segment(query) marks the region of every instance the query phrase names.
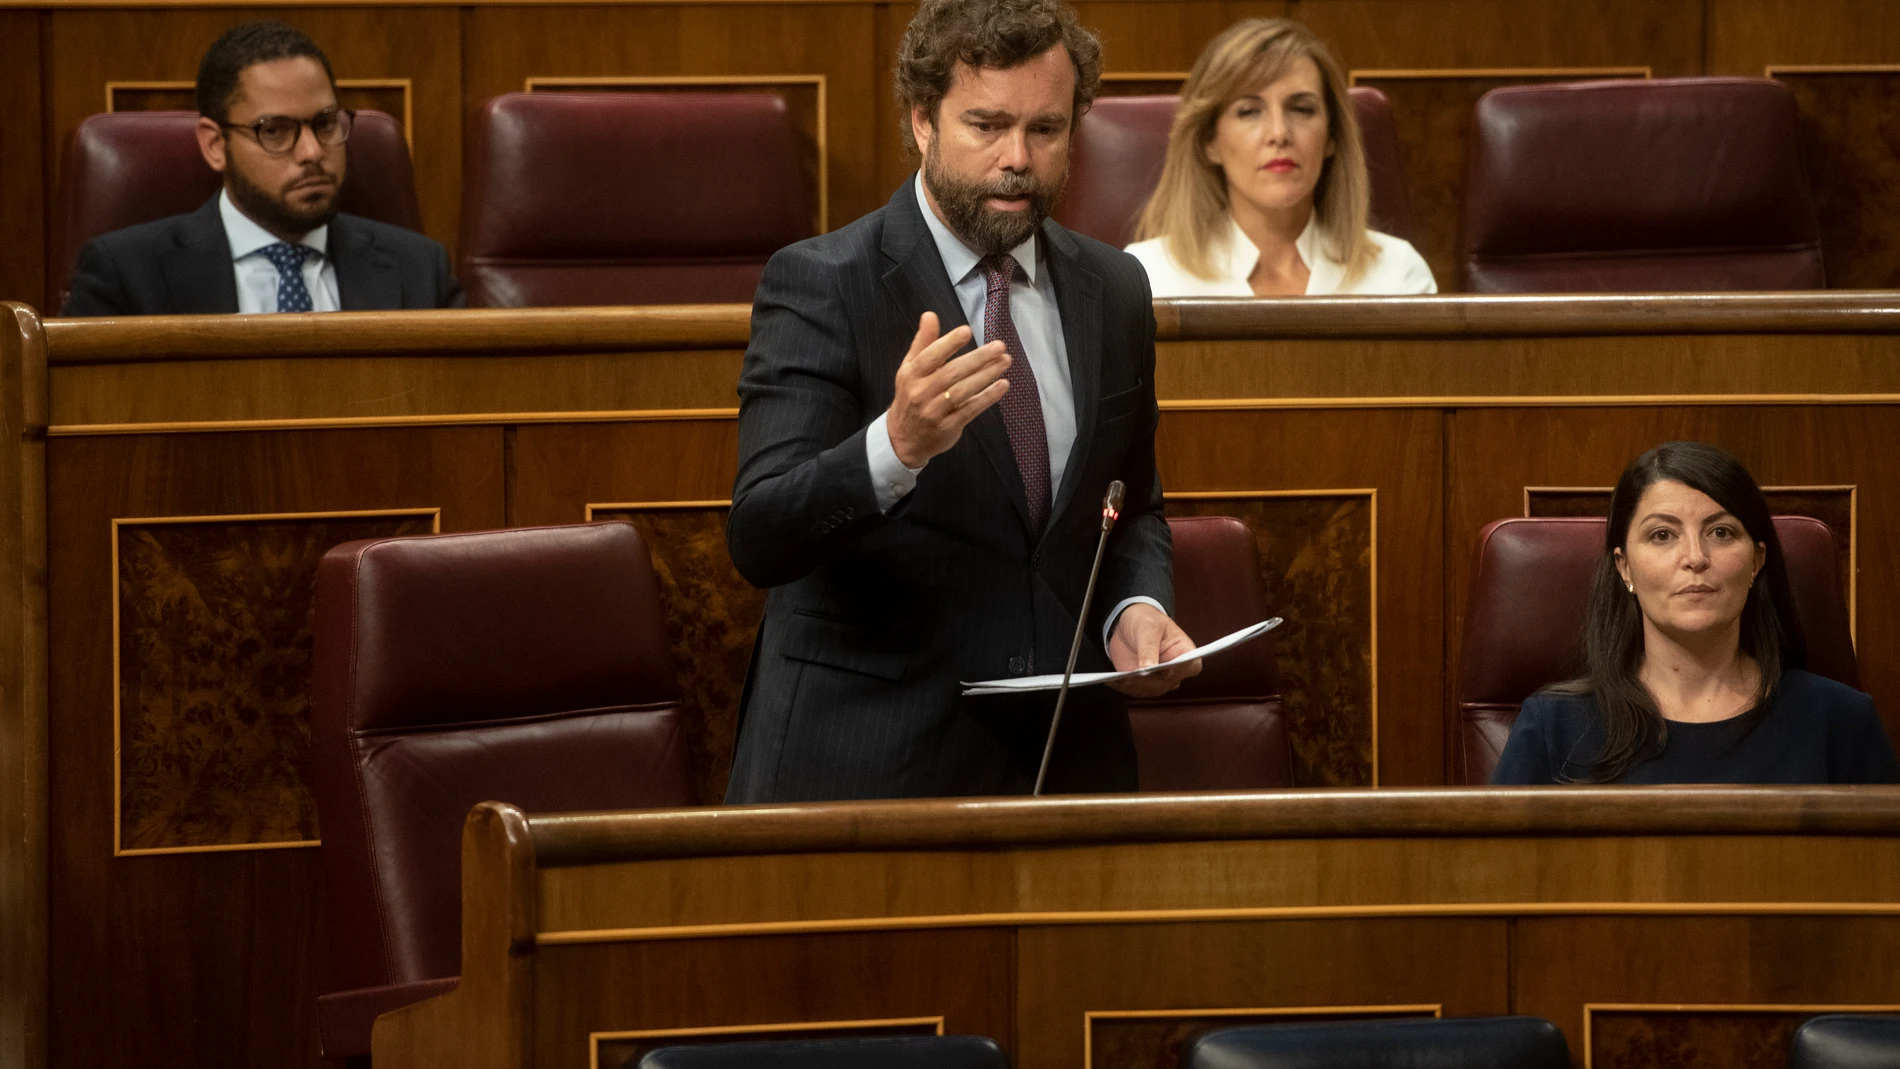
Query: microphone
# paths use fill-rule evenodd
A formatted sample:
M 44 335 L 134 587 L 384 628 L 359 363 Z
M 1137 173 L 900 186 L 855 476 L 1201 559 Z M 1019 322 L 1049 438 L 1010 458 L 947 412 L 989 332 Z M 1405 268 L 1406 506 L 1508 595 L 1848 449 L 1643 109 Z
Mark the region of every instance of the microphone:
M 1085 629 L 1088 625 L 1089 613 L 1109 533 L 1119 516 L 1126 488 L 1121 480 L 1109 483 L 1103 502 L 1101 532 L 1087 584 L 1063 678 L 1058 694 L 1054 712 L 1032 795 L 1039 797 L 1042 793 L 1063 711 Z

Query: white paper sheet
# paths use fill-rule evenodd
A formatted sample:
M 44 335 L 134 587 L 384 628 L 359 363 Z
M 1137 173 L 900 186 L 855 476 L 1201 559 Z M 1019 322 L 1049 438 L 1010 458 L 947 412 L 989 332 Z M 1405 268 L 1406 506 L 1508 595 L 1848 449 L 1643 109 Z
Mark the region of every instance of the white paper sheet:
M 1121 672 L 1102 672 L 1076 673 L 1071 679 L 1071 689 L 1160 671 L 1170 666 L 1214 655 L 1249 641 L 1280 625 L 1284 619 L 1275 617 L 1247 627 L 1189 651 L 1171 660 L 1147 668 Z M 1061 673 L 962 683 L 964 696 L 1025 693 L 1060 689 L 1063 678 Z

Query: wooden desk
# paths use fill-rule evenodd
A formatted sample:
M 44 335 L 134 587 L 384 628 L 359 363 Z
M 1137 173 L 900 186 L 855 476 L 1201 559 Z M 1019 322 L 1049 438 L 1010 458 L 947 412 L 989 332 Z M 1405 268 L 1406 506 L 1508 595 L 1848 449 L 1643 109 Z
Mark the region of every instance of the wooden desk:
M 310 575 L 330 544 L 368 535 L 626 518 L 642 527 L 655 551 L 690 709 L 699 798 L 717 800 L 723 787 L 735 704 L 761 597 L 732 574 L 720 533 L 736 460 L 734 389 L 748 324 L 744 307 L 45 321 L 13 305 L 0 320 L 0 422 L 16 453 L 0 469 L 0 1001 L 34 1028 L 53 1020 L 52 1064 L 240 1065 L 313 1061 L 313 996 L 324 987 L 313 802 L 305 778 Z M 1237 514 L 1256 530 L 1269 597 L 1290 622 L 1275 639 L 1301 786 L 1437 785 L 1456 780 L 1450 698 L 1471 545 L 1480 526 L 1501 516 L 1594 509 L 1628 458 L 1666 438 L 1703 438 L 1737 451 L 1786 508 L 1827 518 L 1850 561 L 1864 684 L 1900 734 L 1900 471 L 1889 460 L 1900 435 L 1900 293 L 1777 296 L 1162 302 L 1159 306 L 1160 459 L 1171 511 Z
M 378 1020 L 373 1060 L 384 1069 L 452 1064 L 490 1069 L 595 1069 L 667 1043 L 917 1030 L 990 1035 L 1022 1069 L 1140 1069 L 1176 1065 L 1182 1039 L 1223 1024 L 1404 1015 L 1536 1014 L 1557 1022 L 1586 1069 L 1646 1066 L 1671 1047 L 1693 1050 L 1704 1067 L 1780 1064 L 1791 1028 L 1807 1015 L 1848 1006 L 1900 1010 L 1900 788 L 1803 789 L 1294 792 L 1044 800 L 935 801 L 534 816 L 491 802 L 473 812 L 464 835 L 464 975 L 458 991 Z

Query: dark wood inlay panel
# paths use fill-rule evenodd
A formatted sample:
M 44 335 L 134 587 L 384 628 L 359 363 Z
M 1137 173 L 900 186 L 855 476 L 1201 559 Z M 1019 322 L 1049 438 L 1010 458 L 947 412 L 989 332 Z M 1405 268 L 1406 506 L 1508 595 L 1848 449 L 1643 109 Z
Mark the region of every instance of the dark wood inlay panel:
M 1778 71 L 1773 75 L 1793 93 L 1799 113 L 1803 148 L 1820 224 L 1828 288 L 1892 288 L 1900 285 L 1900 231 L 1874 222 L 1900 217 L 1900 118 L 1900 67 L 1883 70 L 1828 72 Z
M 357 539 L 428 533 L 434 526 L 434 515 L 120 524 L 117 528 L 118 615 L 120 851 L 310 841 L 318 837 L 315 801 L 309 780 L 309 716 L 315 580 L 318 561 L 334 545 Z
M 1174 500 L 1167 504 L 1169 515 L 1228 515 L 1240 518 L 1254 534 L 1269 611 L 1287 621 L 1265 639 L 1283 687 L 1284 708 L 1294 755 L 1294 784 L 1301 786 L 1364 786 L 1372 783 L 1375 709 L 1373 680 L 1374 500 L 1368 493 L 1314 493 L 1287 496 Z M 1226 656 L 1250 656 L 1245 647 Z M 1220 637 L 1196 635 L 1198 642 Z
M 1709 1009 L 1679 1010 L 1658 1007 L 1635 1010 L 1595 1010 L 1590 1014 L 1589 1069 L 1653 1069 L 1660 1066 L 1707 1067 L 1725 1069 L 1785 1069 L 1793 1031 L 1816 1013 L 1797 1010 L 1722 1011 Z
M 731 563 L 725 540 L 726 507 L 697 508 L 594 509 L 594 519 L 626 519 L 639 529 L 649 548 L 660 587 L 662 607 L 689 732 L 688 742 L 694 774 L 695 802 L 717 805 L 723 798 L 732 760 L 740 701 L 757 628 L 764 615 L 766 592 L 749 584 Z

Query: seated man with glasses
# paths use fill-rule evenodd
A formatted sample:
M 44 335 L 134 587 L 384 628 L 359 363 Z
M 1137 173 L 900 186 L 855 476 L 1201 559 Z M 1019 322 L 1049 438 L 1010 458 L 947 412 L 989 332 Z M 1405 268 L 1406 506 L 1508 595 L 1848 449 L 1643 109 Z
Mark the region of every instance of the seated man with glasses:
M 80 256 L 62 314 L 72 316 L 315 311 L 460 307 L 464 299 L 441 244 L 408 230 L 337 211 L 353 114 L 338 106 L 331 64 L 311 39 L 284 23 L 266 22 L 235 26 L 212 45 L 201 63 L 196 87 L 199 147 L 208 165 L 223 175 L 223 190 L 196 211 L 110 232 L 89 243 Z

